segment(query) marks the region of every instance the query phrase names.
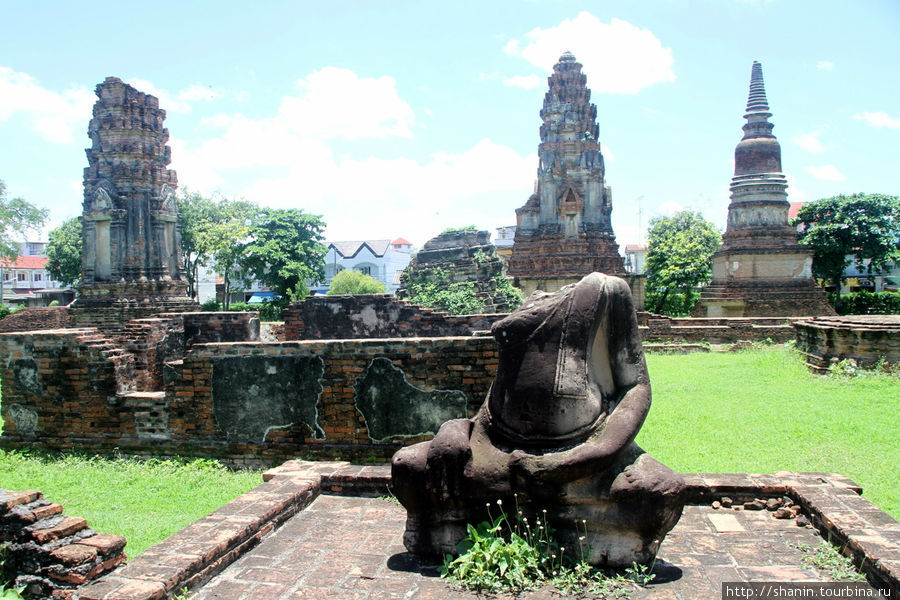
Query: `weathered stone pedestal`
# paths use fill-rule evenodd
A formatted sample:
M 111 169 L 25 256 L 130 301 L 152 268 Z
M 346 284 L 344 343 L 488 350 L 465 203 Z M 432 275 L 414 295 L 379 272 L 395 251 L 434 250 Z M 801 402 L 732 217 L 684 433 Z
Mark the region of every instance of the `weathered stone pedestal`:
M 593 565 L 619 567 L 652 561 L 664 536 L 676 524 L 683 508 L 683 479 L 645 453 L 633 442 L 650 407 L 651 390 L 628 286 L 622 279 L 595 273 L 552 294 L 537 292 L 522 307 L 491 327 L 500 349 L 499 368 L 486 401 L 474 418 L 447 421 L 432 441 L 414 445 L 395 453 L 392 466 L 393 491 L 409 513 L 404 541 L 410 552 L 434 557 L 453 552 L 465 535 L 467 523 L 476 523 L 498 514 L 498 499 L 508 514 L 520 508 L 526 516 L 546 518 L 564 547 L 590 546 L 589 560 Z

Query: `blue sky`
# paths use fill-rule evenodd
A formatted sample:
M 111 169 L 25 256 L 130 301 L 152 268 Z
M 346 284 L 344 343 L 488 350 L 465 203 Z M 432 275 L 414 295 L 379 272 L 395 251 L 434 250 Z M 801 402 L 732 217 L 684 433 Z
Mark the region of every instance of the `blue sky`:
M 601 146 L 613 195 L 613 224 L 620 244 L 639 242 L 651 217 L 686 208 L 698 209 L 724 230 L 734 147 L 740 139 L 752 60 L 760 60 L 793 202 L 853 192 L 900 193 L 900 4 L 895 0 L 825 1 L 779 0 L 428 1 L 220 2 L 5 2 L 0 9 L 4 24 L 0 45 L 0 176 L 11 194 L 50 209 L 54 224 L 81 213 L 81 178 L 95 84 L 114 75 L 161 99 L 180 187 L 254 200 L 264 205 L 301 208 L 325 218 L 329 240 L 406 237 L 418 245 L 447 227 L 472 224 L 489 229 L 515 223 L 515 209 L 525 203 L 533 188 L 537 165 L 539 115 L 552 63 L 568 48 L 583 65 L 598 113 Z

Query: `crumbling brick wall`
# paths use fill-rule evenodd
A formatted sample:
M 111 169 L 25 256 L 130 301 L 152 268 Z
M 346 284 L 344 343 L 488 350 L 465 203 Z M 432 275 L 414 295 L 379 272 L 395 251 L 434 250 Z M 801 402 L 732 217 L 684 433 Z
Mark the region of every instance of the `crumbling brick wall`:
M 64 516 L 62 506 L 45 499 L 40 491 L 33 490 L 16 492 L 0 489 L 0 542 L 9 543 L 5 557 L 5 566 L 14 576 L 14 587 L 24 587 L 28 597 L 63 599 L 71 598 L 78 587 L 110 571 L 125 561 L 124 548 L 127 542 L 122 536 L 97 533 L 89 528 L 84 518 Z
M 493 314 L 451 315 L 447 312 L 429 309 L 405 300 L 400 300 L 388 294 L 369 294 L 365 295 L 343 295 L 310 297 L 302 302 L 295 302 L 284 310 L 284 340 L 392 338 L 466 336 L 478 331 L 489 330 L 492 323 L 507 315 L 503 313 Z
M 127 435 L 129 427 L 122 419 L 119 395 L 133 390 L 134 357 L 92 328 L 0 333 L 0 378 L 3 382 L 1 411 L 4 421 L 3 436 L 13 436 L 26 442 L 38 444 L 41 439 L 62 439 L 71 447 L 77 447 L 83 438 L 107 436 L 112 431 L 119 435 Z
M 93 356 L 77 335 L 52 339 L 37 332 L 0 336 L 0 353 L 25 357 L 29 343 L 38 358 L 54 353 L 59 357 L 61 370 L 39 369 L 30 380 L 16 380 L 15 367 L 7 366 L 1 376 L 12 385 L 4 386 L 3 415 L 9 425 L 0 440 L 7 447 L 31 446 L 61 449 L 115 450 L 137 455 L 199 455 L 255 464 L 304 455 L 351 458 L 373 456 L 385 458 L 405 444 L 430 437 L 441 423 L 403 425 L 406 411 L 387 406 L 380 415 L 368 414 L 361 399 L 365 391 L 384 389 L 383 399 L 405 396 L 422 399 L 420 403 L 441 403 L 449 396 L 462 402 L 455 413 L 441 413 L 450 418 L 471 415 L 484 399 L 497 367 L 497 349 L 491 337 L 458 337 L 322 341 L 219 343 L 194 345 L 180 361 L 167 362 L 164 372 L 165 391 L 116 390 L 108 382 L 115 377 L 114 366 L 104 355 Z M 396 415 L 399 425 L 373 438 L 370 431 L 371 421 L 386 413 Z M 103 360 L 111 364 L 103 374 L 96 373 L 97 390 L 82 382 Z M 63 376 L 74 377 L 80 391 L 47 382 Z M 85 366 L 74 367 L 70 361 L 77 355 Z
M 65 328 L 74 326 L 67 307 L 63 306 L 56 306 L 52 307 L 41 307 L 25 308 L 0 319 L 0 332 L 27 331 Z

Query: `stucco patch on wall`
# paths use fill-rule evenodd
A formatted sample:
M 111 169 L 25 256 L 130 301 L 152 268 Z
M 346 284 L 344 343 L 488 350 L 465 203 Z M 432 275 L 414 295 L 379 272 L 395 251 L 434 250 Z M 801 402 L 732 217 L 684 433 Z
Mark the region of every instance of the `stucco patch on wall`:
M 19 404 L 11 404 L 9 408 L 8 415 L 11 419 L 15 428 L 19 435 L 30 437 L 35 436 L 38 432 L 38 414 L 34 409 L 23 406 Z
M 308 426 L 315 439 L 324 439 L 324 432 L 318 422 L 318 400 L 323 389 L 322 382 L 324 363 L 319 356 L 261 356 L 221 357 L 213 359 L 212 384 L 213 413 L 219 427 L 231 442 L 244 442 L 263 443 L 269 430 L 302 423 Z
M 467 397 L 461 390 L 441 390 L 425 391 L 409 383 L 403 371 L 386 358 L 378 357 L 371 361 L 364 376 L 356 385 L 355 406 L 364 417 L 370 438 L 377 442 L 390 439 L 436 433 L 441 424 L 449 419 L 466 417 Z
M 30 357 L 16 360 L 12 364 L 14 375 L 14 382 L 17 388 L 22 391 L 35 396 L 41 396 L 43 391 L 38 372 L 38 366 L 35 359 Z

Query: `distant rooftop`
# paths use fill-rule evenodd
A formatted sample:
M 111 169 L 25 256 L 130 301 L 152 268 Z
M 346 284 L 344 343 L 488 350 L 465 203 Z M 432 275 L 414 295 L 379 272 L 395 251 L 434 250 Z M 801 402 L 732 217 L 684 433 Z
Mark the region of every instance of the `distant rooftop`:
M 326 243 L 327 246 L 333 248 L 340 255 L 345 258 L 353 258 L 364 248 L 368 248 L 375 256 L 379 257 L 383 256 L 391 247 L 392 241 L 388 239 L 383 239 L 379 240 L 340 241 Z

